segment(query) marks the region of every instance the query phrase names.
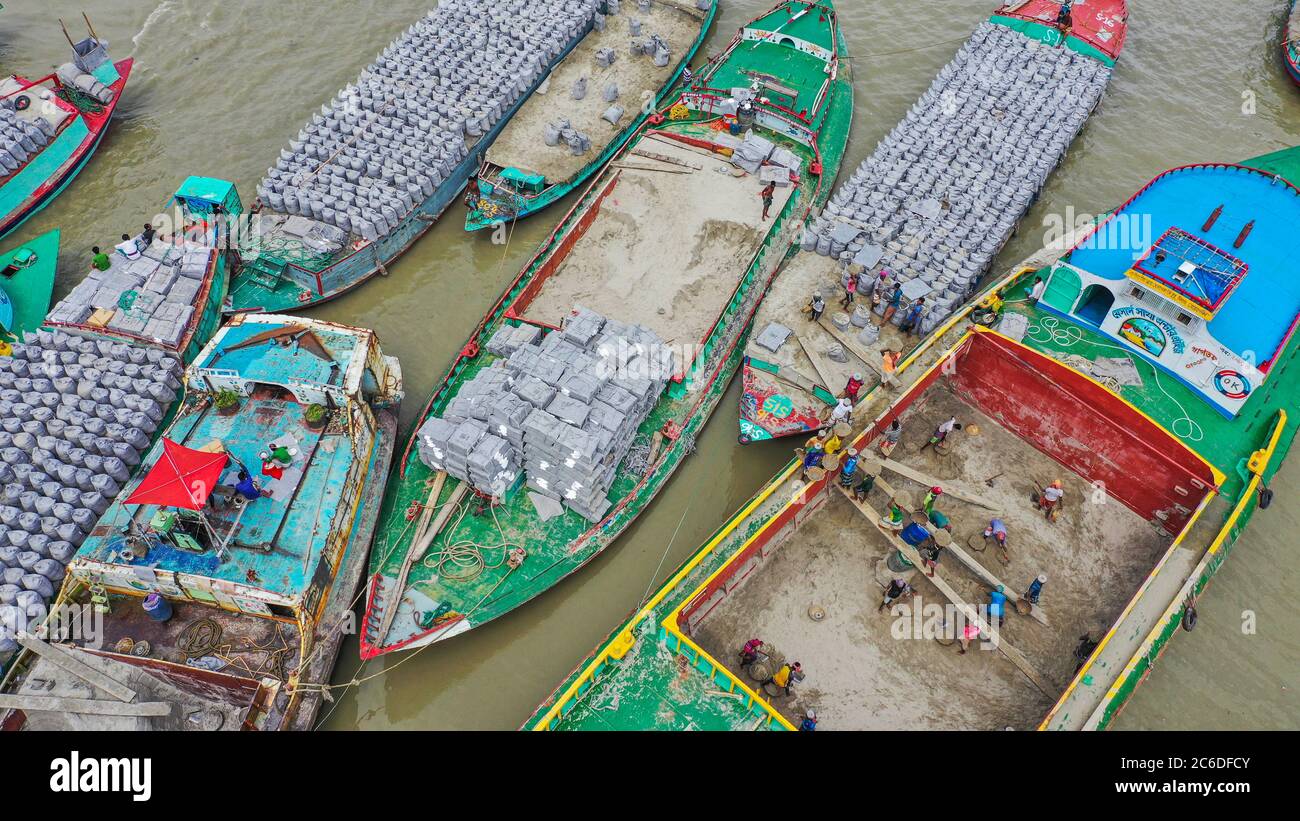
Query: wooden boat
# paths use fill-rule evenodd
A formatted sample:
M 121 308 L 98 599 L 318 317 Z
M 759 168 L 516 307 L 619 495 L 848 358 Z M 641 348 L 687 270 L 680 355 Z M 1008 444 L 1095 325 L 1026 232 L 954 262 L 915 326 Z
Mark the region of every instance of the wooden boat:
M 310 729 L 351 618 L 395 441 L 402 373 L 395 359 L 384 356 L 372 331 L 327 322 L 258 314 L 233 318 L 209 343 L 187 371 L 184 405 L 162 440 L 149 451 L 137 476 L 101 517 L 74 558 L 46 626 L 50 642 L 68 642 L 57 647 L 24 641 L 28 650 L 9 674 L 0 705 L 17 709 L 30 728 L 88 725 L 103 729 Z M 140 694 L 137 703 L 165 705 L 156 712 L 131 711 L 113 690 L 93 690 L 94 710 L 60 709 L 49 701 L 98 683 L 75 672 L 84 667 L 125 672 L 115 678 Z M 75 615 L 94 620 L 100 628 L 91 636 L 67 628 Z M 258 482 L 251 499 L 235 488 L 241 470 Z M 60 656 L 78 660 L 72 668 L 49 661 Z M 278 446 L 286 449 L 285 461 L 275 461 Z
M 5 236 L 52 201 L 74 179 L 99 146 L 120 101 L 134 62 L 129 58 L 113 64 L 108 57 L 105 44 L 93 34 L 73 44 L 74 61 L 61 67 L 59 71 L 34 80 L 15 75 L 0 80 L 0 107 L 11 113 L 16 123 L 44 123 L 34 132 L 27 130 L 19 139 L 20 155 L 0 159 L 0 237 Z M 93 91 L 108 89 L 98 99 L 70 82 L 88 76 L 83 85 Z M 19 135 L 17 131 L 4 137 Z
M 1128 12 L 1124 0 L 1106 0 L 1076 9 L 1068 37 L 1056 23 L 1060 5 L 1047 0 L 1005 4 L 979 27 L 906 116 L 834 195 L 823 213 L 804 234 L 801 253 L 778 279 L 757 315 L 743 366 L 738 439 L 743 444 L 817 431 L 852 380 L 869 386 L 881 381 L 884 352 L 905 353 L 969 297 L 1101 99 L 1125 40 Z M 914 302 L 926 311 L 912 336 L 898 329 Z M 842 301 L 850 270 L 856 278 L 858 294 L 846 307 Z M 815 293 L 825 301 L 825 312 L 816 322 L 808 311 Z M 887 323 L 884 316 L 895 285 L 901 288 L 899 304 Z M 963 101 L 957 117 L 943 113 L 953 99 Z M 872 312 L 872 291 L 881 288 L 882 300 Z M 1038 81 L 1026 83 L 1023 72 L 1038 72 Z
M 639 12 L 629 0 L 620 5 L 607 5 L 602 28 L 589 34 L 580 45 L 553 69 L 546 81 L 547 93 L 537 92 L 515 115 L 486 154 L 484 163 L 471 181 L 465 227 L 469 232 L 511 222 L 538 212 L 579 188 L 609 160 L 670 92 L 708 34 L 717 11 L 717 3 L 711 0 L 696 4 L 683 0 L 656 3 Z M 673 49 L 672 60 L 657 68 L 651 54 L 626 54 L 632 25 L 642 34 L 659 36 Z M 591 149 L 575 155 L 555 130 L 556 145 L 549 145 L 542 139 L 545 129 L 562 120 L 591 138 Z M 590 91 L 579 101 L 571 96 L 574 83 L 589 81 Z M 596 59 L 604 48 L 614 52 L 614 63 L 602 68 Z M 618 90 L 618 99 L 606 101 L 601 91 L 611 84 Z M 615 105 L 623 113 L 612 124 L 603 117 Z
M 56 229 L 0 254 L 0 338 L 7 342 L 21 341 L 26 334 L 37 330 L 42 324 L 51 301 L 57 266 L 60 232 Z
M 831 3 L 784 2 L 747 24 L 692 88 L 643 126 L 615 156 L 482 321 L 420 415 L 420 429 L 405 448 L 390 484 L 372 552 L 370 588 L 361 640 L 362 658 L 426 645 L 466 632 L 535 598 L 604 550 L 641 514 L 684 460 L 739 364 L 741 338 L 807 213 L 823 203 L 842 158 L 851 118 L 852 95 L 844 43 Z M 474 432 L 462 410 L 519 409 L 516 399 L 473 403 L 471 394 L 518 367 L 510 391 L 542 380 L 524 375 L 525 366 L 562 385 L 567 395 L 542 387 L 531 395 L 527 435 L 516 422 L 494 429 L 523 444 L 524 470 L 502 478 L 499 490 L 468 492 L 471 482 L 449 477 L 423 461 L 433 429 L 453 418 L 467 434 Z M 568 344 L 590 345 L 602 322 L 620 338 L 655 339 L 655 344 L 626 350 L 661 351 L 665 340 L 674 341 L 672 374 L 665 384 L 631 373 L 635 354 L 609 374 L 605 349 L 568 350 Z M 586 376 L 604 380 L 586 418 L 604 426 L 616 404 L 628 409 L 616 426 L 622 439 L 560 420 L 557 402 L 574 399 Z M 559 440 L 584 443 L 578 457 L 542 458 Z M 758 177 L 773 180 L 771 213 L 764 219 Z M 594 452 L 604 454 L 588 484 L 572 480 L 573 471 L 590 468 Z M 617 270 L 606 271 L 606 254 L 618 254 Z M 547 350 L 570 358 L 559 369 Z M 530 340 L 511 350 L 503 345 L 522 336 Z M 501 438 L 476 436 L 474 448 Z
M 1297 410 L 1296 334 L 1300 292 L 1287 272 L 1290 227 L 1300 216 L 1300 148 L 1234 164 L 1215 163 L 1171 169 L 1057 251 L 996 281 L 932 334 L 902 366 L 903 392 L 870 390 L 849 446 L 877 461 L 880 477 L 859 504 L 834 473 L 819 481 L 801 481 L 799 461 L 784 468 L 560 685 L 524 726 L 530 729 L 796 729 L 808 717 L 796 683 L 793 699 L 768 688 L 738 664 L 740 645 L 757 635 L 769 643 L 768 656 L 799 659 L 803 632 L 819 631 L 819 658 L 835 657 L 836 669 L 805 659 L 807 683 L 817 689 L 817 729 L 894 728 L 1091 730 L 1108 728 L 1178 631 L 1195 628 L 1197 602 L 1255 514 L 1272 500 L 1267 488 L 1295 439 Z M 932 479 L 946 489 L 939 502 L 954 536 L 932 580 L 914 570 L 921 560 L 882 523 L 892 498 L 909 510 Z M 1010 612 L 1003 632 L 980 604 L 1002 583 L 1009 608 L 1040 572 L 1049 578 L 1028 618 Z M 953 652 L 958 614 L 996 642 L 953 667 L 941 654 Z M 910 579 L 917 596 L 886 616 L 860 588 L 881 589 L 894 578 Z M 920 449 L 937 420 L 951 414 L 979 427 L 956 434 L 941 457 Z M 991 516 L 1004 519 L 1013 537 L 1007 559 L 979 551 Z M 1131 244 L 1114 241 L 1126 220 L 1149 220 L 1152 232 L 1136 265 Z M 1065 496 L 1049 521 L 1031 500 L 1053 477 L 1064 478 Z M 905 432 L 891 462 L 878 460 L 879 435 L 896 418 Z M 1164 336 L 1164 347 L 1132 343 L 1122 328 L 1137 318 Z M 807 576 L 819 577 L 820 623 L 810 628 Z M 989 452 L 1000 454 L 1005 473 L 980 461 Z M 852 597 L 838 594 L 840 579 L 856 586 Z M 1083 511 L 1102 500 L 1104 516 Z
M 1288 74 L 1296 83 L 1300 84 L 1300 2 L 1296 0 L 1291 0 L 1290 12 L 1284 27 L 1282 46 L 1283 58 Z
M 420 238 L 458 197 L 501 131 L 548 75 L 591 31 L 594 2 L 582 0 L 588 14 L 547 61 L 530 69 L 502 67 L 500 76 L 469 76 L 474 83 L 512 91 L 480 104 L 445 88 L 471 74 L 462 61 L 501 56 L 485 39 L 537 28 L 558 6 L 554 3 L 529 3 L 512 10 L 496 0 L 457 0 L 440 4 L 395 41 L 360 77 L 316 113 L 261 183 L 253 211 L 259 217 L 240 249 L 244 263 L 233 277 L 227 311 L 294 311 L 336 298 L 380 274 Z M 433 65 L 422 57 L 426 45 L 465 40 L 466 52 L 450 58 L 462 64 Z M 411 145 L 433 137 L 446 151 L 434 158 L 411 160 Z
M 162 214 L 143 217 L 155 234 L 146 242 L 142 232 L 119 243 L 105 242 L 109 267 L 104 271 L 91 266 L 87 276 L 47 314 L 44 327 L 94 339 L 103 339 L 158 349 L 189 363 L 218 329 L 229 282 L 229 272 L 237 256 L 230 242 L 244 211 L 234 184 L 221 180 L 191 175 L 174 193 Z M 135 259 L 126 257 L 126 249 L 137 255 Z

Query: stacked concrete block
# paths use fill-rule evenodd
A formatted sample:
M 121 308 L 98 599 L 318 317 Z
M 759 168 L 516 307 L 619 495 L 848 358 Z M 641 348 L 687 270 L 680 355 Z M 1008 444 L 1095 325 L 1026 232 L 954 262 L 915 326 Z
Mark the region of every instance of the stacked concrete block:
M 179 247 L 159 242 L 149 247 L 138 260 L 129 260 L 116 251 L 110 255 L 110 267 L 106 272 L 95 269 L 50 311 L 46 318 L 51 322 L 72 325 L 84 325 L 96 310 L 111 314 L 104 326 L 107 330 L 144 338 L 173 349 L 178 347 L 196 310 L 206 277 L 216 264 L 215 250 L 202 247 Z
M 920 326 L 926 333 L 948 317 L 975 288 L 1098 103 L 1113 72 L 1101 62 L 1067 49 L 1052 47 L 994 23 L 982 24 L 898 125 L 832 197 L 820 217 L 810 223 L 803 236 L 802 249 L 849 263 L 873 248 L 874 268 L 888 268 L 900 282 L 922 279 L 930 289 L 932 307 Z
M 374 241 L 394 230 L 447 181 L 478 138 L 490 132 L 557 57 L 589 31 L 600 0 L 445 0 L 390 44 L 360 76 L 320 110 L 298 134 L 258 186 L 259 197 L 273 213 L 300 217 L 326 229 Z
M 491 337 L 487 350 L 499 358 L 462 385 L 438 417 L 430 418 L 417 434 L 420 460 L 435 470 L 444 470 L 490 496 L 502 496 L 514 488 L 522 471 L 531 490 L 559 502 L 592 522 L 601 519 L 611 505 L 607 497 L 618 467 L 675 370 L 673 354 L 652 331 L 637 325 L 628 325 L 579 307 L 563 328 L 540 338 L 538 329 L 501 329 Z
M 135 469 L 180 389 L 180 361 L 160 350 L 104 340 L 93 340 L 57 331 L 40 331 L 14 347 L 12 356 L 0 358 L 0 575 L 0 607 L 20 607 L 26 621 L 42 615 L 71 557 Z M 0 626 L 0 645 L 8 637 Z

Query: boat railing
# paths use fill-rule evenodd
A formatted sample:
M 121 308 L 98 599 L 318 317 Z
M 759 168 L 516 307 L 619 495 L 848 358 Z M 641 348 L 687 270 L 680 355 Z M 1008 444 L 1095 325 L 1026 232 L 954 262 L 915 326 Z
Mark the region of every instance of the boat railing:
M 1247 464 L 1250 476 L 1231 513 L 1225 520 L 1196 566 L 1122 670 L 1116 677 L 1101 702 L 1089 716 L 1084 729 L 1104 729 L 1119 712 L 1128 698 L 1148 672 L 1182 622 L 1183 613 L 1205 587 L 1244 530 L 1258 504 L 1259 489 L 1269 475 L 1280 467 L 1280 461 L 1274 463 L 1281 437 L 1288 423 L 1286 410 L 1279 409 L 1272 431 L 1264 447 L 1252 454 Z M 1113 637 L 1126 616 L 1137 604 L 1164 563 L 1164 558 L 1143 584 L 1039 726 L 1038 730 L 1046 730 L 1078 686 L 1090 672 L 1094 661 Z M 1190 532 L 1196 521 L 1194 516 L 1169 551 L 1179 547 L 1184 535 Z M 1195 512 L 1199 516 L 1209 500 L 1209 496 Z

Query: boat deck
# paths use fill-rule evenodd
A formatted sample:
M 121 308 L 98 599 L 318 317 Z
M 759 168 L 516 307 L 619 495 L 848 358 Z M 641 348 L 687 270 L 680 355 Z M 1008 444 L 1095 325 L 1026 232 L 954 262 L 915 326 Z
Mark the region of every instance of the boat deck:
M 100 649 L 140 655 L 140 643 L 148 642 L 148 652 L 141 655 L 149 658 L 183 664 L 191 659 L 209 656 L 222 664 L 211 663 L 218 671 L 255 679 L 270 677 L 283 681 L 297 667 L 301 638 L 294 622 L 240 614 L 195 602 L 172 601 L 173 615 L 167 622 L 156 621 L 143 610 L 141 597 L 109 595 L 111 614 L 102 621 L 103 634 Z
M 213 497 L 215 502 L 209 518 L 215 529 L 232 550 L 233 560 L 223 562 L 212 549 L 196 553 L 163 542 L 152 547 L 142 563 L 159 564 L 169 570 L 244 584 L 252 582 L 262 589 L 294 597 L 307 587 L 327 541 L 339 505 L 345 503 L 343 489 L 354 454 L 349 437 L 337 433 L 312 431 L 305 426 L 299 404 L 261 392 L 247 401 L 239 414 L 225 418 L 211 409 L 183 411 L 168 433 L 177 443 L 197 449 L 219 441 L 232 458 Z M 242 462 L 271 495 L 236 509 L 226 506 L 238 467 L 235 461 Z M 260 454 L 272 440 L 298 450 L 293 463 L 278 479 L 260 474 Z M 131 518 L 146 524 L 158 508 L 152 505 L 124 507 L 120 499 L 107 511 L 96 531 L 117 531 Z M 113 538 L 96 540 L 93 534 L 81 557 L 114 561 Z
M 0 254 L 0 271 L 6 271 L 21 251 L 29 251 L 35 254 L 36 259 L 27 267 L 19 268 L 12 273 L 0 274 L 0 290 L 7 296 L 12 307 L 12 318 L 2 329 L 22 339 L 25 333 L 34 332 L 41 327 L 50 305 L 56 273 L 60 236 L 60 230 L 56 229 L 29 241 L 13 247 Z
M 722 276 L 719 272 L 743 273 L 773 224 L 762 219 L 761 183 L 752 175 L 733 176 L 731 165 L 721 158 L 710 158 L 689 147 L 646 138 L 639 143 L 645 150 L 700 167 L 686 167 L 628 154 L 628 163 L 658 170 L 620 169 L 584 236 L 521 311 L 530 320 L 557 327 L 578 304 L 609 317 L 646 326 L 670 344 L 687 345 L 701 343 L 737 287 L 735 276 Z M 795 189 L 777 187 L 770 214 L 775 219 Z
M 835 489 L 830 498 L 771 559 L 713 611 L 695 631 L 696 642 L 739 677 L 737 649 L 749 639 L 758 636 L 804 666 L 807 678 L 790 699 L 776 698 L 771 702 L 796 725 L 807 708 L 815 708 L 826 729 L 1031 729 L 1053 703 L 999 653 L 975 643 L 965 657 L 927 635 L 905 634 L 915 626 L 910 618 L 876 612 L 883 586 L 893 574 L 882 563 L 889 551 L 883 536 Z M 1098 636 L 1113 620 L 1168 545 L 1144 520 L 1111 499 L 1105 505 L 1077 504 L 1091 495 L 1092 487 L 1078 476 L 1063 473 L 1055 462 L 943 388 L 935 388 L 903 416 L 905 436 L 895 454 L 899 461 L 942 480 L 957 479 L 996 503 L 1009 532 L 1010 564 L 995 559 L 995 549 L 974 553 L 990 511 L 949 497 L 938 505 L 952 520 L 954 541 L 1013 590 L 1022 590 L 1041 571 L 1050 577 L 1042 599 L 1051 626 L 1010 612 L 1000 638 L 1023 652 L 1040 674 L 1062 692 L 1076 665 L 1071 651 L 1085 631 Z M 949 454 L 915 453 L 938 423 L 951 416 L 980 425 L 980 437 L 959 440 Z M 1034 509 L 1029 498 L 1034 476 L 1064 478 L 1069 503 L 1055 524 Z M 989 587 L 947 554 L 938 571 L 968 603 L 984 603 Z M 947 601 L 918 571 L 909 579 L 918 592 L 911 605 L 947 605 Z M 885 471 L 889 483 L 919 499 L 926 488 Z M 876 489 L 867 500 L 872 509 L 884 510 L 888 495 Z M 813 604 L 825 609 L 826 619 L 814 624 L 807 614 Z M 983 480 L 1005 470 L 990 489 Z
M 667 5 L 654 4 L 647 15 L 630 2 L 623 5 L 619 14 L 608 17 L 604 31 L 592 31 L 552 72 L 541 88 L 523 104 L 486 153 L 487 162 L 500 168 L 510 167 L 544 176 L 549 185 L 568 182 L 597 157 L 635 119 L 646 99 L 653 100 L 676 70 L 681 58 L 699 37 L 703 17 Z M 591 150 L 574 156 L 565 143 L 548 147 L 543 138 L 545 125 L 567 119 L 573 128 L 591 138 Z M 643 40 L 652 34 L 658 34 L 673 51 L 668 66 L 656 67 L 650 55 L 629 56 L 628 44 L 631 39 Z M 604 48 L 613 49 L 617 58 L 605 69 L 596 62 L 595 53 Z M 612 104 L 626 111 L 615 126 L 601 117 Z M 582 76 L 588 80 L 586 97 L 575 101 L 570 91 Z M 612 103 L 604 101 L 603 92 L 609 83 L 617 84 L 620 96 Z M 627 22 L 634 18 L 642 21 L 641 37 L 631 38 Z

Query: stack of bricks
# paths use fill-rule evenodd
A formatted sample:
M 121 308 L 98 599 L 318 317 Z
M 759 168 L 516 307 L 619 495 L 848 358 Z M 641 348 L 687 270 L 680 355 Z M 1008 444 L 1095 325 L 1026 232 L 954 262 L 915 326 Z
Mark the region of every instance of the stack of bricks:
M 542 337 L 540 329 L 531 326 L 501 327 L 486 346 L 496 359 L 464 384 L 439 417 L 429 419 L 418 433 L 419 456 L 426 465 L 471 483 L 478 491 L 500 498 L 514 488 L 522 472 L 531 491 L 553 498 L 589 521 L 599 521 L 610 507 L 608 495 L 618 467 L 675 370 L 673 354 L 652 331 L 641 326 L 625 324 L 578 307 L 563 329 Z

